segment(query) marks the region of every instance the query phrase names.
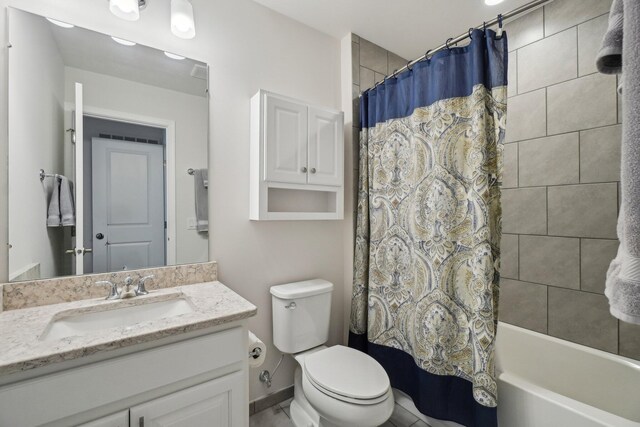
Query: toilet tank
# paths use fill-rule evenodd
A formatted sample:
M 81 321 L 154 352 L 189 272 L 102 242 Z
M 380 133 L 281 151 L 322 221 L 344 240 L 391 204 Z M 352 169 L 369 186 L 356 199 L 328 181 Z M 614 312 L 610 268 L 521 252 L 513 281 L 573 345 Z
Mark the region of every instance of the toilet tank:
M 272 295 L 273 329 L 274 345 L 283 353 L 293 354 L 313 348 L 323 344 L 328 340 L 331 306 L 331 296 L 333 284 L 325 280 L 317 279 L 303 281 L 274 286 L 269 289 Z

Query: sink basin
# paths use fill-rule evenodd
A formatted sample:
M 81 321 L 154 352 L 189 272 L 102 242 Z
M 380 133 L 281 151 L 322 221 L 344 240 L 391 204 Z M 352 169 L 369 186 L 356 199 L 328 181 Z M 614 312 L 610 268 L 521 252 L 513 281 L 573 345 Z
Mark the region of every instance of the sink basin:
M 97 306 L 95 311 L 81 312 L 66 312 L 58 313 L 50 323 L 40 339 L 46 341 L 57 340 L 74 336 L 82 336 L 94 333 L 101 330 L 118 327 L 134 329 L 137 323 L 170 318 L 184 314 L 194 312 L 192 305 L 186 300 L 182 294 L 178 294 L 172 299 L 157 301 L 140 300 L 140 304 L 113 307 Z

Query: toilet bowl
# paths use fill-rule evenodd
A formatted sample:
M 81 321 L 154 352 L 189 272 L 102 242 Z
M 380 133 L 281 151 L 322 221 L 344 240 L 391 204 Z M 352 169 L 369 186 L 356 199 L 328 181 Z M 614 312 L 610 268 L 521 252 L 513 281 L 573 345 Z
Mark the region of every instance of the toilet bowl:
M 324 280 L 317 279 L 271 287 L 274 323 L 274 345 L 284 353 L 291 354 L 298 363 L 295 374 L 294 398 L 291 404 L 291 419 L 296 427 L 372 427 L 381 425 L 391 416 L 394 406 L 394 400 L 388 376 L 380 364 L 367 354 L 341 345 L 329 347 L 324 345 L 328 338 L 332 284 Z

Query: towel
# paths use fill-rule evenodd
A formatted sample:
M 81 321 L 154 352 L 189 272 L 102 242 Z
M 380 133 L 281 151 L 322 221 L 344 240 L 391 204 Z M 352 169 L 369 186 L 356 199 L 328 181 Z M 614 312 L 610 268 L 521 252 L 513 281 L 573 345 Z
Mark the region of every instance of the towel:
M 51 198 L 49 202 L 47 217 L 47 227 L 75 226 L 75 208 L 73 194 L 73 186 L 72 182 L 62 175 L 55 175 L 54 178 Z
M 196 227 L 197 232 L 208 232 L 208 169 L 196 169 L 194 172 L 195 194 Z
M 604 73 L 615 73 L 622 72 L 621 78 L 624 89 L 622 93 L 623 99 L 621 182 L 621 204 L 617 230 L 620 246 L 616 257 L 612 262 L 607 273 L 605 294 L 609 300 L 611 314 L 626 322 L 640 324 L 640 54 L 640 0 L 613 0 L 609 21 L 609 26 L 596 62 L 599 70 Z

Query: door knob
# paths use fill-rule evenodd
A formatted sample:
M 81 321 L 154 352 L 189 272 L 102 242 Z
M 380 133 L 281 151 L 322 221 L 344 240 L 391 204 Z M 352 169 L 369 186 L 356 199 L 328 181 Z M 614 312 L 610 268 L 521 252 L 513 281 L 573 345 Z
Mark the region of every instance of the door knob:
M 95 237 L 99 240 L 102 240 L 104 237 L 103 233 L 97 233 Z
M 302 167 L 301 170 L 304 174 L 305 173 L 307 172 L 307 167 Z
M 314 174 L 316 173 L 316 168 L 311 168 L 310 171 L 313 175 Z

